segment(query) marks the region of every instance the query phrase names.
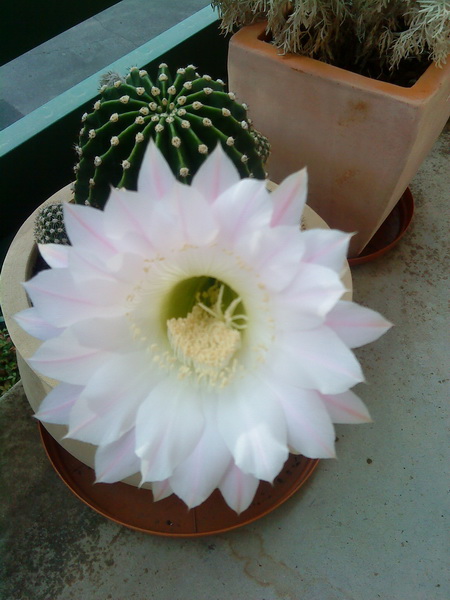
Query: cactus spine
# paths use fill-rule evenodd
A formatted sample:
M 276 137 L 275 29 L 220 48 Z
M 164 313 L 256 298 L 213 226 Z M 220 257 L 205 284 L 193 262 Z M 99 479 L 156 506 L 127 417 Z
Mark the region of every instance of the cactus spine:
M 174 174 L 180 181 L 188 183 L 210 151 L 220 142 L 238 169 L 242 177 L 265 178 L 264 161 L 267 155 L 267 140 L 252 129 L 251 121 L 247 118 L 247 107 L 236 102 L 234 94 L 224 91 L 225 84 L 206 75 L 201 77 L 192 65 L 178 70 L 173 80 L 166 64 L 160 64 L 155 82 L 151 80 L 147 72 L 134 67 L 125 78 L 108 74 L 108 83 L 100 88 L 101 97 L 94 105 L 94 112 L 82 116 L 83 125 L 76 150 L 79 156 L 79 161 L 75 168 L 76 176 L 74 187 L 75 202 L 103 208 L 109 193 L 110 185 L 135 190 L 140 166 L 148 142 L 152 138 L 167 160 Z

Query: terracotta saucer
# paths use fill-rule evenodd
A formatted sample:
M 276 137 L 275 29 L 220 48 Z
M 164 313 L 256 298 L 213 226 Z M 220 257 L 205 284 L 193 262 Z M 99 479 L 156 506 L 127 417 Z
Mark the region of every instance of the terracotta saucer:
M 414 212 L 414 202 L 413 197 L 409 188 L 407 188 L 397 204 L 359 256 L 353 258 L 349 258 L 348 262 L 351 267 L 357 265 L 365 263 L 376 259 L 383 255 L 393 248 L 400 240 L 403 236 L 408 228 L 412 220 Z
M 218 489 L 201 505 L 191 510 L 175 495 L 154 503 L 151 490 L 137 488 L 121 482 L 112 484 L 94 484 L 95 477 L 93 469 L 85 465 L 62 448 L 46 430 L 39 424 L 40 435 L 49 460 L 62 480 L 80 500 L 102 515 L 118 523 L 135 530 L 157 535 L 173 537 L 196 537 L 216 534 L 234 529 L 252 522 L 271 512 L 294 494 L 306 481 L 318 465 L 318 459 L 309 459 L 302 456 L 291 455 L 273 485 L 261 481 L 253 502 L 247 510 L 238 515 L 228 507 Z

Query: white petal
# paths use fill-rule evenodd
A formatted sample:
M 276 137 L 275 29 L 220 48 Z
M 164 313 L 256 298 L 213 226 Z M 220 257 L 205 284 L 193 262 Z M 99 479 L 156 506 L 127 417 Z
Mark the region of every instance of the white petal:
M 76 286 L 68 269 L 53 269 L 43 271 L 27 282 L 23 284 L 39 314 L 43 319 L 57 327 L 63 327 L 68 326 L 83 318 L 102 316 L 115 316 L 126 312 L 126 307 L 120 303 L 125 293 L 120 285 L 114 281 L 100 280 L 91 280 L 90 285 Z
M 158 203 L 153 203 L 150 198 L 146 198 L 146 202 L 151 208 L 151 212 L 149 218 L 143 217 L 144 210 L 140 211 L 142 218 L 141 222 L 145 232 L 146 239 L 151 243 L 154 248 L 152 253 L 147 253 L 145 257 L 151 259 L 159 253 L 165 256 L 168 249 L 170 250 L 175 247 L 178 248 L 177 239 L 177 235 L 178 229 L 176 229 L 177 217 L 172 210 L 168 210 L 166 202 L 171 196 L 168 191 L 168 195 L 164 197 L 164 202 Z
M 41 421 L 55 424 L 68 425 L 70 413 L 74 404 L 78 399 L 84 387 L 82 386 L 67 384 L 59 384 L 45 397 L 38 410 L 34 416 Z
M 351 348 L 355 348 L 376 340 L 388 330 L 392 325 L 377 312 L 359 305 L 352 302 L 341 301 L 333 308 L 326 318 L 325 324 L 335 331 L 340 338 Z
M 249 507 L 255 495 L 259 485 L 259 479 L 249 474 L 243 473 L 232 461 L 229 467 L 219 486 L 219 488 L 226 502 L 233 510 L 239 514 Z
M 314 229 L 303 231 L 301 235 L 305 242 L 306 248 L 303 260 L 307 262 L 313 262 L 332 269 L 337 273 L 340 274 L 346 259 L 350 239 L 352 235 L 337 230 L 321 229 Z
M 223 150 L 219 143 L 214 150 L 201 165 L 194 177 L 192 183 L 192 187 L 198 190 L 208 202 L 213 203 L 220 194 L 240 180 L 239 172 Z
M 124 190 L 117 190 L 113 188 L 104 209 L 104 224 L 107 235 L 115 239 L 115 244 L 120 245 L 121 251 L 138 251 L 148 253 L 153 253 L 154 247 L 147 235 L 147 229 L 146 224 L 150 222 L 153 208 L 153 204 L 147 197 L 143 197 L 141 194 Z
M 79 399 L 74 404 L 70 412 L 68 431 L 64 438 L 69 438 L 76 439 L 83 442 L 91 443 L 90 439 L 101 440 L 101 434 L 103 429 L 103 425 L 101 421 L 88 405 L 87 400 L 80 395 Z M 88 435 L 84 435 L 86 431 Z M 93 438 L 92 436 L 92 432 L 94 432 Z
M 186 456 L 190 454 L 198 443 L 204 427 L 204 420 L 198 391 L 190 389 L 187 385 L 183 386 L 177 379 L 173 380 L 169 377 L 156 386 L 139 408 L 136 426 L 136 453 L 141 459 L 142 481 L 161 481 L 171 476 L 174 470 Z
M 332 330 L 322 326 L 315 329 L 299 331 L 294 334 L 287 332 L 280 336 L 281 340 L 275 343 L 271 365 L 272 372 L 283 381 L 308 389 L 315 389 L 325 394 L 337 394 L 346 391 L 351 387 L 364 380 L 360 365 L 351 351 Z
M 68 436 L 87 442 L 99 445 L 105 445 L 116 441 L 133 428 L 139 408 L 147 396 L 158 383 L 160 376 L 156 370 L 149 368 L 147 357 L 139 352 L 131 354 L 115 356 L 106 361 L 92 376 L 80 396 L 80 400 L 95 418 L 86 422 L 82 420 L 75 422 L 75 410 L 71 417 L 70 428 Z
M 116 299 L 126 298 L 130 292 L 142 282 L 142 280 L 147 278 L 147 267 L 156 256 L 152 251 L 141 255 L 124 251 L 109 260 L 106 265 L 109 274 L 116 282 L 117 288 Z
M 213 418 L 212 411 L 208 411 L 206 418 L 206 424 L 201 437 L 193 452 L 177 466 L 170 480 L 170 485 L 174 493 L 184 501 L 190 509 L 195 507 L 208 498 L 221 481 L 230 463 L 231 454 L 221 438 Z
M 230 282 L 234 280 L 234 275 L 240 274 L 237 268 L 236 259 L 228 254 L 217 244 L 212 244 L 211 246 L 198 248 L 187 248 L 178 253 L 175 260 L 170 260 L 164 261 L 164 264 L 157 265 L 155 270 L 158 274 L 158 278 L 155 277 L 152 281 L 152 293 L 159 295 L 162 293 L 166 293 L 181 280 L 197 276 L 210 275 L 227 283 L 232 286 Z M 167 285 L 168 287 L 163 289 L 160 285 Z
M 262 280 L 267 288 L 274 291 L 282 290 L 290 283 L 298 270 L 304 253 L 304 245 L 297 227 L 280 226 L 275 228 L 266 229 L 257 231 L 252 238 L 246 237 L 236 245 L 237 252 L 246 258 L 252 265 L 256 273 L 260 274 Z
M 140 471 L 140 461 L 134 452 L 135 440 L 135 435 L 134 428 L 118 440 L 112 443 L 98 448 L 95 455 L 95 462 L 96 482 L 113 483 L 124 479 Z
M 289 176 L 272 192 L 271 197 L 274 207 L 272 218 L 270 223 L 272 227 L 282 225 L 295 225 L 299 226 L 307 195 L 307 172 L 305 168 Z
M 116 252 L 115 247 L 109 239 L 105 236 L 104 229 L 104 216 L 103 211 L 91 207 L 66 203 L 64 203 L 64 219 L 68 236 L 73 246 L 80 246 L 93 254 L 105 259 Z
M 174 222 L 174 231 L 169 231 L 165 233 L 169 241 L 173 233 L 177 243 L 171 242 L 177 249 L 182 248 L 187 244 L 203 246 L 212 242 L 217 235 L 219 229 L 207 200 L 191 187 L 178 183 L 173 186 L 171 194 L 165 200 L 164 205 L 160 204 L 158 207 L 159 212 L 163 212 L 172 211 Z
M 62 329 L 54 326 L 41 318 L 37 311 L 33 306 L 32 308 L 26 309 L 14 315 L 14 318 L 20 326 L 23 329 L 32 336 L 41 340 L 46 340 L 55 337 L 61 333 Z
M 170 486 L 169 479 L 158 482 L 152 482 L 152 490 L 154 501 L 159 501 L 164 499 L 168 497 L 173 494 L 173 492 Z
M 69 269 L 75 283 L 84 285 L 84 283 L 95 279 L 113 281 L 114 279 L 110 274 L 107 265 L 107 259 L 100 259 L 100 257 L 79 246 L 75 248 L 72 247 L 69 259 Z
M 110 355 L 106 352 L 95 349 L 83 347 L 69 330 L 65 330 L 59 337 L 45 341 L 28 361 L 31 366 L 42 374 L 60 381 L 77 385 L 85 385 L 90 378 L 95 372 L 105 361 Z
M 148 196 L 149 201 L 157 201 L 169 193 L 175 181 L 175 177 L 163 156 L 152 140 L 150 140 L 144 155 L 141 168 L 139 173 L 137 187 L 138 191 Z
M 296 452 L 311 458 L 330 458 L 335 457 L 334 444 L 335 437 L 334 430 L 330 417 L 323 403 L 320 395 L 315 390 L 306 390 L 288 385 L 280 385 L 277 381 L 273 386 L 279 401 L 283 408 L 288 429 L 288 444 Z
M 345 290 L 339 276 L 332 270 L 319 265 L 307 264 L 302 264 L 290 285 L 286 287 L 276 300 L 277 316 L 277 326 L 291 330 L 302 329 L 309 329 L 315 326 L 324 319 L 326 315 L 335 305 Z M 320 317 L 319 321 L 314 317 Z
M 60 244 L 38 244 L 39 251 L 41 255 L 45 261 L 50 267 L 55 268 L 66 268 L 68 264 L 69 246 Z
M 254 232 L 260 228 L 268 226 L 271 216 L 272 207 L 269 193 L 266 189 L 264 181 L 243 179 L 220 195 L 212 207 L 221 228 L 221 236 L 229 245 L 239 240 L 241 236 L 245 235 L 249 232 Z
M 121 317 L 88 319 L 72 325 L 71 330 L 81 345 L 87 348 L 91 348 L 107 350 L 113 352 L 117 351 L 123 354 L 137 350 L 141 347 L 133 338 L 130 324 L 126 317 L 120 316 Z
M 349 390 L 349 391 L 336 395 L 323 395 L 322 399 L 333 423 L 341 423 L 354 424 L 371 422 L 371 418 L 366 406 L 364 404 L 356 394 Z
M 249 473 L 257 478 L 271 482 L 281 470 L 288 456 L 286 441 L 286 425 L 283 413 L 272 391 L 255 380 L 239 380 L 237 385 L 221 393 L 218 403 L 218 410 L 217 414 L 219 431 L 234 458 L 236 465 L 245 473 Z

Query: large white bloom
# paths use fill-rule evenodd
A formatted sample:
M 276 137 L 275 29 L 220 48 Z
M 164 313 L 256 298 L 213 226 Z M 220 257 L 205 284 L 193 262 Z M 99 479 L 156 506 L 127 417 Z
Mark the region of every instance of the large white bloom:
M 24 329 L 44 341 L 29 363 L 38 371 L 61 382 L 44 400 L 36 416 L 43 421 L 68 425 L 68 436 L 98 446 L 94 463 L 98 482 L 114 482 L 140 472 L 143 482 L 151 482 L 156 500 L 174 492 L 191 507 L 201 504 L 217 486 L 230 506 L 239 513 L 250 504 L 260 480 L 273 481 L 291 452 L 317 458 L 334 456 L 334 423 L 358 423 L 370 420 L 367 409 L 350 388 L 364 379 L 360 367 L 350 348 L 375 340 L 390 326 L 378 313 L 340 299 L 345 290 L 338 276 L 345 261 L 349 235 L 333 230 L 298 231 L 306 194 L 306 171 L 291 175 L 270 195 L 262 181 L 242 180 L 219 146 L 203 164 L 190 187 L 177 182 L 156 147 L 150 144 L 139 177 L 138 192 L 112 190 L 104 212 L 89 207 L 65 205 L 65 220 L 72 247 L 48 245 L 39 248 L 52 269 L 40 273 L 24 285 L 34 305 L 16 317 Z

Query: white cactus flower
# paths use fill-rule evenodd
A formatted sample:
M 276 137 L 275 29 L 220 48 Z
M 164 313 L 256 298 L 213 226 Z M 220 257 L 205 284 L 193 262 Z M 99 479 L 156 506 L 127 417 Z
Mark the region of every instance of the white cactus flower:
M 179 183 L 152 141 L 146 150 L 136 191 L 112 190 L 104 211 L 77 205 L 65 204 L 65 223 L 72 246 L 46 245 L 39 247 L 50 268 L 24 284 L 34 306 L 17 315 L 18 322 L 32 334 L 45 340 L 29 362 L 38 371 L 61 382 L 44 400 L 36 416 L 42 421 L 67 425 L 69 437 L 96 445 L 95 468 L 98 482 L 114 482 L 139 472 L 143 482 L 151 482 L 155 500 L 175 492 L 190 508 L 202 503 L 217 487 L 235 512 L 247 509 L 261 480 L 273 482 L 291 452 L 319 458 L 335 456 L 333 422 L 359 423 L 369 421 L 368 410 L 350 389 L 364 378 L 351 348 L 376 340 L 390 325 L 376 312 L 339 299 L 345 291 L 339 275 L 345 259 L 349 235 L 333 230 L 299 231 L 299 222 L 306 198 L 306 171 L 289 176 L 271 195 L 262 180 L 242 179 L 219 145 L 200 167 L 190 186 Z

